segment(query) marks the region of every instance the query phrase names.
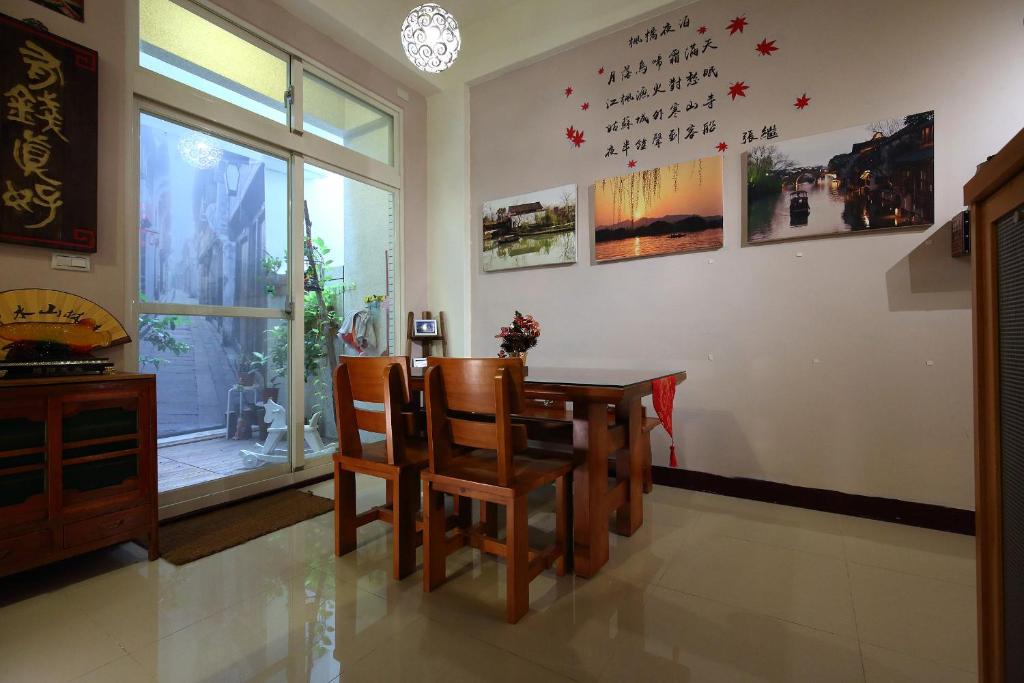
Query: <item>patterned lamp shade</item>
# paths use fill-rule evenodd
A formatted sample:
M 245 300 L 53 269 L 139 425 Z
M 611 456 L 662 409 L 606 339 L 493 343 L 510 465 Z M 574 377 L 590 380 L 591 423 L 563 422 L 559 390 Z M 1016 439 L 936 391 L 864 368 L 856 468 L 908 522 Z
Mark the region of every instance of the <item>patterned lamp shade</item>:
M 438 5 L 433 3 L 427 3 L 417 7 L 410 12 L 403 24 L 401 34 L 402 44 L 407 57 L 418 69 L 431 73 L 439 73 L 450 67 L 458 55 L 461 44 L 461 39 L 458 24 L 454 17 Z

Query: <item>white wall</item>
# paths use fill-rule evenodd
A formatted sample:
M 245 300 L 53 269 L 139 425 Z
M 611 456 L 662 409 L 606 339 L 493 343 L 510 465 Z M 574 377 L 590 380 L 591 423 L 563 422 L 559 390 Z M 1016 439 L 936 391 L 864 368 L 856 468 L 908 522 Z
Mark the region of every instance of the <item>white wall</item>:
M 692 117 L 693 122 L 716 118 L 718 134 L 639 156 L 640 169 L 710 155 L 719 139 L 731 145 L 725 157 L 725 247 L 718 251 L 598 265 L 590 264 L 590 189 L 596 179 L 626 172 L 622 156 L 605 159 L 604 81 L 595 76 L 597 67 L 617 68 L 657 49 L 627 49 L 628 28 L 471 88 L 471 349 L 476 356 L 495 353 L 494 332 L 517 309 L 534 314 L 544 327 L 540 345 L 530 354 L 530 364 L 685 369 L 690 373 L 677 398 L 675 420 L 682 468 L 973 509 L 970 263 L 949 258 L 948 229 L 940 226 L 962 206 L 962 186 L 978 165 L 1024 125 L 1024 52 L 1020 3 L 1014 0 L 823 3 L 816 0 L 780 0 L 770 3 L 707 0 L 664 15 L 706 25 L 720 49 L 707 61 L 720 69 L 715 116 Z M 924 232 L 852 236 L 743 248 L 741 132 L 775 122 L 783 140 L 931 109 L 936 110 L 936 226 Z M 477 216 L 483 201 L 567 183 L 579 183 L 580 262 L 574 266 L 485 274 L 479 272 Z M 431 221 L 431 244 L 458 254 L 465 232 L 438 233 Z M 568 84 L 593 105 L 589 117 L 568 106 L 562 91 Z M 586 129 L 588 143 L 574 151 L 563 138 L 569 124 Z M 729 103 L 724 92 L 733 79 L 751 84 L 747 98 Z M 723 27 L 739 13 L 751 21 L 743 35 L 729 37 Z M 763 37 L 777 40 L 780 52 L 757 58 L 752 46 Z M 654 441 L 656 463 L 666 464 L 666 442 L 659 429 Z M 792 101 L 805 90 L 813 98 L 811 107 L 797 112 Z

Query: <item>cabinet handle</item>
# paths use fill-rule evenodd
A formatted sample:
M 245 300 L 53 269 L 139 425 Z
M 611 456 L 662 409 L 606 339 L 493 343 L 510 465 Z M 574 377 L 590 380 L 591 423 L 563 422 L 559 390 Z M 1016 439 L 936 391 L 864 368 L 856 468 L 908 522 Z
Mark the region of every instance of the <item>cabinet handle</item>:
M 118 528 L 124 524 L 125 520 L 126 519 L 122 518 L 117 520 L 103 525 L 102 529 L 103 528 L 107 530 L 112 530 Z

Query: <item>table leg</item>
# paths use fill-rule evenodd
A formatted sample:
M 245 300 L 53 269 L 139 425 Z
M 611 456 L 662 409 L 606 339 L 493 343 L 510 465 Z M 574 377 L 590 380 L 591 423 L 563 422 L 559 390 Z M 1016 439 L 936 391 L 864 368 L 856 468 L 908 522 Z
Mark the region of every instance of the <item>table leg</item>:
M 609 441 L 607 407 L 605 403 L 587 403 L 576 399 L 573 406 L 573 442 L 578 464 L 573 476 L 573 509 L 574 569 L 576 574 L 585 577 L 592 577 L 607 562 L 609 553 L 608 528 L 608 516 L 605 503 L 608 489 L 608 453 Z
M 645 458 L 642 425 L 643 418 L 641 402 L 638 398 L 620 403 L 616 409 L 617 417 L 627 425 L 628 435 L 627 448 L 618 453 L 616 464 L 616 481 L 627 479 L 627 497 L 625 503 L 616 511 L 616 533 L 630 537 L 643 523 L 643 483 Z

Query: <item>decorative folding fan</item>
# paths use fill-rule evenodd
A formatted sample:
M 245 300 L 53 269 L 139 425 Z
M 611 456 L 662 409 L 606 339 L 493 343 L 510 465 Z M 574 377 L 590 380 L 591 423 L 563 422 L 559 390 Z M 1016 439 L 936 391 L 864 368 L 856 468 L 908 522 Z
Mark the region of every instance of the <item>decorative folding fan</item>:
M 131 340 L 120 322 L 110 313 L 92 301 L 64 291 L 45 289 L 16 289 L 0 292 L 0 359 L 6 358 L 9 348 L 19 345 L 32 345 L 64 347 L 72 354 L 86 354 L 94 349 L 127 343 Z

